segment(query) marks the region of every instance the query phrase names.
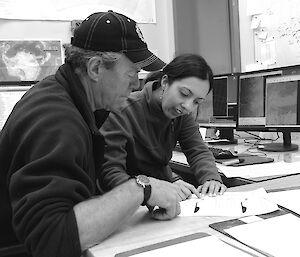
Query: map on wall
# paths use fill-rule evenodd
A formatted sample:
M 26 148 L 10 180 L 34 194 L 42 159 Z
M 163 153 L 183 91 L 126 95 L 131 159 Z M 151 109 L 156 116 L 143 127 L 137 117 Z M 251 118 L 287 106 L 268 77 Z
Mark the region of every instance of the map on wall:
M 43 40 L 12 40 L 10 41 L 0 41 L 0 81 L 38 81 L 49 75 L 54 74 L 62 62 L 61 41 Z
M 57 0 L 42 0 L 44 1 L 36 0 L 0 0 L 0 18 L 9 19 L 34 20 L 83 20 L 89 15 L 95 12 L 112 10 L 123 14 L 133 19 L 139 23 L 156 23 L 155 0 L 100 0 L 63 0 L 65 1 Z
M 252 16 L 252 21 L 251 26 L 254 31 L 255 49 L 255 58 L 257 62 L 267 66 L 269 68 L 294 65 L 300 64 L 300 0 L 284 0 L 286 1 L 278 0 L 247 0 L 247 14 Z

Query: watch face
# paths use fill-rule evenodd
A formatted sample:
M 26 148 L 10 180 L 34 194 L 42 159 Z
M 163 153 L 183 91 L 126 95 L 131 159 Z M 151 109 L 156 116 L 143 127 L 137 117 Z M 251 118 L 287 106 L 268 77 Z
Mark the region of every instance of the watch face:
M 137 183 L 143 186 L 143 187 L 150 184 L 150 181 L 148 177 L 144 175 L 139 175 L 135 178 L 137 179 Z

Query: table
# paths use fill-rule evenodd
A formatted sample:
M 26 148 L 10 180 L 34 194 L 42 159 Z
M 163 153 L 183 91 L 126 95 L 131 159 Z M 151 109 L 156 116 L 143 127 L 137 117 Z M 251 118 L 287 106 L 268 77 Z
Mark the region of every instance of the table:
M 205 232 L 211 234 L 216 234 L 217 232 L 208 227 L 211 223 L 224 220 L 222 217 L 215 218 L 217 217 L 178 217 L 172 220 L 166 221 L 158 221 L 150 218 L 146 207 L 140 207 L 137 211 L 121 228 L 108 238 L 98 245 L 89 249 L 86 256 L 93 257 L 112 257 L 117 253 L 123 252 L 129 250 L 175 238 L 199 232 Z
M 217 236 L 222 239 L 231 240 L 231 239 L 209 227 L 209 224 L 230 219 L 230 217 L 178 217 L 172 220 L 166 221 L 157 221 L 150 218 L 146 207 L 140 207 L 134 215 L 117 231 L 101 243 L 89 249 L 86 253 L 86 257 L 112 257 L 117 253 L 126 251 L 167 240 L 199 232 L 202 232 Z M 229 188 L 228 191 L 245 191 L 263 187 L 267 190 L 272 191 L 285 188 L 292 188 L 300 186 L 300 174 L 267 181 Z M 243 248 L 243 246 L 234 241 L 239 247 Z M 258 253 L 257 256 L 261 256 Z
M 300 151 L 282 152 L 266 152 L 258 150 L 256 148 L 249 152 L 250 144 L 245 144 L 243 139 L 239 139 L 238 144 L 220 145 L 214 144 L 213 147 L 225 149 L 237 154 L 242 154 L 244 153 L 269 157 L 273 158 L 274 162 L 278 162 L 283 161 L 288 163 L 295 162 L 299 162 L 299 173 L 300 171 Z M 194 177 L 190 170 L 185 157 L 182 152 L 174 151 L 172 159 L 170 163 L 171 168 L 189 182 L 193 184 Z M 232 178 L 228 178 L 221 175 L 224 183 L 227 187 L 231 187 L 250 183 L 263 181 L 280 177 L 283 175 L 270 176 L 266 176 L 251 178 L 236 177 Z M 294 141 L 294 143 L 300 144 L 299 140 Z M 250 165 L 246 167 L 252 168 Z

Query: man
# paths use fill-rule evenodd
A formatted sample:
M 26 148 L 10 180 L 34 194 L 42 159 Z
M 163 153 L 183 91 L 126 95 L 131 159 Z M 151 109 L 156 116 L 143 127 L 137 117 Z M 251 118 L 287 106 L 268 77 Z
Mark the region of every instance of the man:
M 13 244 L 18 240 L 24 243 L 30 255 L 39 257 L 64 256 L 80 256 L 88 248 L 100 242 L 119 227 L 122 222 L 136 211 L 141 204 L 160 207 L 150 214 L 157 219 L 172 219 L 180 213 L 179 198 L 175 187 L 170 183 L 143 176 L 131 179 L 104 195 L 97 194 L 96 179 L 103 155 L 104 141 L 99 129 L 110 111 L 115 111 L 132 90 L 138 86 L 137 72 L 142 68 L 149 71 L 161 69 L 164 63 L 150 52 L 135 21 L 123 15 L 111 11 L 91 14 L 75 31 L 70 45 L 65 47 L 66 63 L 59 68 L 55 75 L 46 78 L 30 89 L 16 105 L 0 134 L 0 200 L 1 207 L 0 221 L 2 245 Z

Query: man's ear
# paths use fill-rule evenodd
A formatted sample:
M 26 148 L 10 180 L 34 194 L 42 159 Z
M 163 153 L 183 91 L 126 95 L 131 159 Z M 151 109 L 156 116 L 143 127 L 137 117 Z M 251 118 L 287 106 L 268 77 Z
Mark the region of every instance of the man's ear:
M 90 58 L 87 64 L 87 74 L 91 80 L 96 81 L 94 82 L 98 81 L 99 77 L 100 74 L 103 68 L 104 68 L 102 64 L 102 59 L 100 57 L 96 56 Z

